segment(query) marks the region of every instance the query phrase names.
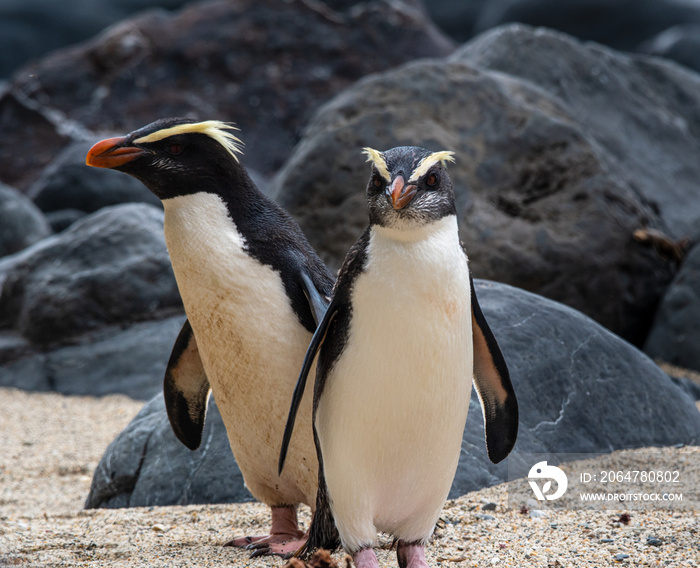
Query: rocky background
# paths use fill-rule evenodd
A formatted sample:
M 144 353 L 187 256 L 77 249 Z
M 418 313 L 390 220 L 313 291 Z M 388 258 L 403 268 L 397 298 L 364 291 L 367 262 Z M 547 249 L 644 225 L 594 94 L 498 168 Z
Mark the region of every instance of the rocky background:
M 215 408 L 210 415 L 202 449 L 191 453 L 176 441 L 166 420 L 160 391 L 165 364 L 184 316 L 164 242 L 160 204 L 140 183 L 120 173 L 84 167 L 85 152 L 97 139 L 128 132 L 164 116 L 236 121 L 246 146 L 243 162 L 262 189 L 291 211 L 328 265 L 335 269 L 366 223 L 364 191 L 369 170 L 360 151 L 364 145 L 382 149 L 404 144 L 456 151 L 458 161 L 449 169 L 455 184 L 461 228 L 483 308 L 503 348 L 521 404 L 520 452 L 594 452 L 644 446 L 700 443 L 699 391 L 691 370 L 669 378 L 651 358 L 700 372 L 700 27 L 700 0 L 643 0 L 490 0 L 420 2 L 416 0 L 224 0 L 204 1 L 112 0 L 98 3 L 75 0 L 9 0 L 0 5 L 0 171 L 0 386 L 98 396 L 117 392 L 149 403 L 112 445 L 95 473 L 88 507 L 248 500 Z M 473 399 L 453 496 L 506 479 L 507 464 L 492 466 L 486 459 L 479 406 Z

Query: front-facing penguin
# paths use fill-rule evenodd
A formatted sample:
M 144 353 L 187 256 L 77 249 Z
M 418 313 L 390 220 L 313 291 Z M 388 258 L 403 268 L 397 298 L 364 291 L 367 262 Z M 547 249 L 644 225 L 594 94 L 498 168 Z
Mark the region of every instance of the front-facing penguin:
M 169 419 L 178 438 L 192 450 L 200 445 L 210 387 L 225 423 L 234 456 L 253 497 L 273 507 L 271 534 L 265 537 L 239 537 L 229 545 L 258 547 L 254 554 L 269 552 L 283 554 L 297 549 L 304 534 L 297 527 L 296 504 L 305 502 L 314 508 L 318 474 L 311 422 L 311 395 L 301 404 L 304 425 L 292 441 L 294 459 L 283 477 L 277 475 L 278 446 L 276 441 L 281 438 L 294 385 L 312 334 L 325 310 L 334 279 L 308 243 L 294 219 L 259 192 L 238 160 L 240 142 L 233 134 L 231 125 L 217 121 L 196 122 L 188 119 L 162 119 L 128 135 L 99 142 L 89 151 L 85 162 L 91 166 L 117 169 L 141 180 L 162 201 L 165 213 L 164 232 L 174 271 L 188 318 L 175 344 L 165 375 L 164 390 Z
M 399 147 L 382 153 L 371 149 L 365 151 L 373 165 L 367 192 L 370 225 L 349 252 L 339 274 L 331 303 L 311 342 L 295 392 L 279 459 L 282 471 L 297 408 L 315 357 L 319 355 L 314 394 L 314 424 L 319 460 L 319 487 L 316 509 L 306 550 L 333 544 L 335 522 L 342 546 L 353 556 L 357 568 L 378 567 L 374 547 L 378 530 L 397 538 L 397 556 L 401 568 L 426 567 L 424 547 L 432 533 L 450 489 L 458 463 L 473 379 L 483 408 L 488 455 L 495 463 L 505 458 L 515 444 L 519 412 L 505 361 L 479 306 L 459 238 L 452 183 L 444 166 L 452 157 L 452 152 L 431 152 L 421 148 Z

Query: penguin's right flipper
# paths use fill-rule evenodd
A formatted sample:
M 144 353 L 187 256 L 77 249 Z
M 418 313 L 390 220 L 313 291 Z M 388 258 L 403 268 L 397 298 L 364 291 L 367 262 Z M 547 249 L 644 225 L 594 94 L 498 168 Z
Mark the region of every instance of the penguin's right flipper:
M 473 280 L 470 275 L 473 333 L 474 373 L 474 384 L 483 410 L 488 457 L 494 464 L 502 461 L 511 451 L 516 441 L 518 428 L 519 414 L 516 396 L 510 378 L 507 366 L 499 346 L 485 318 L 478 302 Z
M 172 351 L 165 374 L 163 387 L 166 409 L 171 426 L 177 438 L 191 450 L 197 449 L 201 442 L 208 402 L 211 389 L 199 353 L 195 337 L 191 326 L 187 319 L 179 334 Z
M 329 304 L 328 300 L 319 292 L 308 273 L 303 270 L 301 272 L 301 279 L 306 297 L 310 307 L 317 326 L 321 322 Z
M 334 299 L 328 306 L 322 319 L 313 335 L 305 356 L 302 367 L 293 395 L 283 437 L 278 467 L 278 475 L 282 472 L 288 449 L 295 423 L 297 412 L 304 393 L 309 373 L 318 352 L 322 345 L 329 327 L 333 319 L 337 313 L 337 303 Z

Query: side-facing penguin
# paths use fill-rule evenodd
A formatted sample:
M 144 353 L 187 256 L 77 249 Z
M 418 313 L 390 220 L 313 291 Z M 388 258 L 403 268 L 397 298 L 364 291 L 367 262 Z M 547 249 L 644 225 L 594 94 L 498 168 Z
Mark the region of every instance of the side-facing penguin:
M 304 425 L 292 441 L 294 459 L 284 476 L 277 476 L 278 447 L 296 379 L 312 334 L 324 313 L 334 280 L 294 220 L 257 189 L 238 160 L 240 141 L 232 134 L 233 125 L 217 121 L 195 122 L 186 118 L 162 119 L 123 137 L 102 140 L 90 149 L 85 162 L 90 166 L 117 169 L 139 179 L 162 201 L 165 213 L 164 234 L 187 319 L 175 344 L 165 375 L 164 392 L 168 415 L 175 434 L 191 450 L 200 445 L 210 388 L 214 395 L 227 430 L 232 451 L 252 496 L 272 507 L 271 535 L 233 539 L 228 545 L 256 548 L 255 555 L 266 553 L 285 554 L 297 549 L 304 537 L 297 524 L 296 504 L 307 503 L 314 509 L 317 484 L 317 462 L 312 433 L 311 395 L 301 403 Z
M 518 409 L 505 361 L 478 304 L 466 257 L 459 241 L 453 187 L 444 165 L 452 159 L 452 152 L 430 152 L 422 148 L 402 147 L 383 152 L 364 149 L 373 165 L 367 192 L 370 225 L 349 252 L 340 271 L 331 303 L 310 344 L 294 396 L 280 456 L 282 472 L 298 406 L 302 398 L 307 377 L 318 353 L 314 401 L 314 427 L 320 465 L 317 504 L 306 549 L 334 546 L 335 526 L 344 549 L 353 556 L 357 568 L 378 567 L 374 550 L 378 530 L 397 538 L 397 557 L 401 568 L 426 567 L 424 546 L 432 534 L 457 469 L 473 379 L 483 408 L 488 455 L 494 463 L 504 459 L 513 447 L 517 435 Z

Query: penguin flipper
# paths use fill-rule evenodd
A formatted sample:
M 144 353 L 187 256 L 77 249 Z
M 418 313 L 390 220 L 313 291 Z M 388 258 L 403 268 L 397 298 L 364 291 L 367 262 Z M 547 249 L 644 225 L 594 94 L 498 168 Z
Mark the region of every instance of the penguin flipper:
M 329 302 L 317 289 L 308 273 L 302 269 L 301 274 L 301 279 L 305 295 L 317 326 L 322 320 L 328 306 Z
M 280 453 L 278 468 L 278 475 L 282 472 L 293 430 L 299 406 L 303 397 L 309 373 L 318 352 L 325 339 L 330 324 L 337 313 L 337 305 L 335 301 L 331 301 L 312 338 L 306 353 L 298 380 L 294 390 L 287 421 L 284 432 Z
M 493 463 L 501 462 L 511 451 L 516 441 L 518 426 L 518 407 L 516 397 L 511 383 L 507 366 L 497 342 L 480 308 L 472 279 L 470 277 L 472 317 L 474 364 L 474 383 L 482 408 L 484 418 L 488 456 Z
M 186 320 L 177 338 L 170 357 L 165 374 L 163 390 L 167 413 L 172 428 L 177 438 L 191 450 L 197 449 L 201 442 L 208 402 L 211 389 L 199 353 L 195 337 L 191 325 Z

